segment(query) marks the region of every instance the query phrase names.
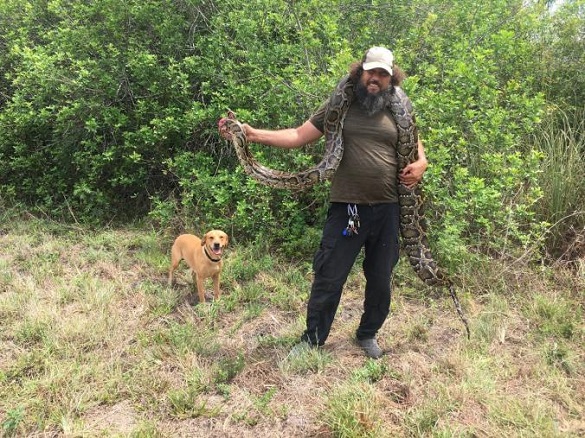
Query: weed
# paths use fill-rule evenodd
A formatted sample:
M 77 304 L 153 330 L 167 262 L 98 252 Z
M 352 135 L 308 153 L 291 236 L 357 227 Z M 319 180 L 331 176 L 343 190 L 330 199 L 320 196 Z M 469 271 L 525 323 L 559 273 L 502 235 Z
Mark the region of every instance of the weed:
M 333 389 L 327 397 L 325 404 L 325 409 L 321 418 L 323 422 L 335 437 L 377 438 L 388 436 L 377 415 L 378 403 L 376 392 L 369 384 L 362 382 L 351 382 L 341 384 Z
M 430 396 L 425 398 L 417 407 L 409 412 L 406 418 L 406 424 L 412 435 L 419 436 L 426 436 L 432 433 L 436 429 L 439 424 L 440 420 L 447 418 L 450 413 L 456 411 L 459 407 L 459 403 L 456 398 L 451 395 L 448 388 L 442 384 L 431 384 L 427 391 L 430 391 Z
M 148 421 L 138 425 L 129 435 L 130 438 L 162 438 L 166 435 L 160 430 L 159 430 L 153 422 Z
M 47 339 L 49 328 L 48 322 L 38 321 L 27 319 L 17 329 L 14 336 L 16 341 L 25 346 L 29 346 L 37 344 L 41 344 Z
M 581 312 L 579 308 L 572 308 L 564 298 L 539 295 L 534 296 L 532 308 L 528 310 L 532 315 L 537 323 L 539 330 L 546 335 L 555 335 L 560 336 L 566 339 L 571 339 L 575 334 L 580 321 L 582 320 Z
M 173 415 L 180 419 L 189 418 L 196 418 L 201 416 L 210 417 L 216 417 L 221 411 L 221 407 L 208 408 L 206 400 L 199 400 L 197 391 L 190 389 L 172 390 L 168 396 L 172 409 Z
M 243 283 L 253 280 L 258 273 L 269 271 L 273 268 L 274 260 L 267 255 L 269 251 L 264 251 L 252 245 L 250 248 L 242 248 L 238 250 L 231 250 L 229 256 L 229 265 L 227 262 L 224 271 L 224 275 L 226 279 L 236 281 Z
M 237 420 L 242 422 L 248 426 L 254 426 L 258 424 L 262 418 L 272 418 L 277 414 L 270 406 L 271 401 L 277 392 L 277 388 L 271 387 L 265 392 L 257 396 L 253 395 L 250 396 L 251 406 L 244 410 L 235 414 L 234 417 Z
M 552 344 L 545 346 L 544 351 L 544 356 L 548 365 L 552 366 L 557 367 L 563 371 L 569 376 L 574 375 L 575 367 L 573 363 L 573 355 L 567 347 L 568 346 L 554 342 Z
M 352 377 L 357 381 L 361 381 L 369 383 L 374 383 L 381 380 L 389 371 L 389 367 L 387 361 L 383 359 L 380 360 L 368 359 L 362 367 L 352 372 Z
M 6 413 L 6 417 L 2 424 L 3 435 L 7 437 L 15 436 L 19 428 L 19 424 L 23 421 L 24 413 L 24 409 L 21 407 L 14 409 L 10 410 Z
M 418 322 L 420 323 L 415 323 L 410 326 L 407 331 L 407 339 L 410 341 L 426 341 L 428 338 L 428 328 L 424 322 Z
M 245 361 L 242 352 L 239 352 L 236 357 L 229 357 L 220 359 L 217 365 L 213 380 L 215 384 L 223 384 L 228 383 L 241 372 L 245 365 Z
M 498 403 L 490 405 L 489 417 L 494 421 L 502 428 L 502 432 L 506 430 L 511 431 L 520 429 L 524 430 L 527 436 L 559 436 L 558 425 L 556 425 L 549 406 L 537 397 L 527 399 L 516 395 L 509 395 L 500 399 Z
M 328 364 L 331 363 L 332 359 L 331 354 L 320 348 L 311 347 L 304 342 L 296 345 L 279 365 L 280 369 L 285 373 L 298 374 L 302 375 L 307 373 L 323 371 Z
M 161 287 L 157 285 L 145 285 L 146 300 L 152 317 L 155 318 L 171 314 L 178 306 L 181 300 L 180 294 L 176 291 L 165 287 Z
M 147 336 L 157 344 L 171 346 L 176 353 L 183 354 L 187 354 L 193 352 L 205 357 L 214 356 L 218 351 L 220 347 L 216 335 L 213 331 L 206 331 L 202 333 L 193 323 L 183 323 L 171 321 L 166 328 Z
M 259 346 L 266 347 L 288 347 L 298 340 L 298 336 L 294 335 L 279 336 L 275 336 L 268 334 L 263 334 L 257 338 Z
M 257 397 L 253 397 L 253 404 L 256 409 L 263 415 L 270 415 L 271 413 L 270 408 L 269 410 L 269 405 L 274 396 L 277 392 L 277 387 L 271 387 L 264 393 Z

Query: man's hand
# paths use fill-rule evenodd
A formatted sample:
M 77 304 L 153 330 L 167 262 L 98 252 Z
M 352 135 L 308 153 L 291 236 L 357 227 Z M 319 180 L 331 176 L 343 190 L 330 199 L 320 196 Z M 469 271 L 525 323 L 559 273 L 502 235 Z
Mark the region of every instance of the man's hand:
M 228 117 L 222 117 L 218 122 L 218 127 L 219 133 L 221 137 L 227 140 L 231 140 L 232 136 L 231 132 L 228 129 L 226 123 Z
M 415 187 L 422 179 L 424 173 L 428 165 L 426 159 L 420 159 L 412 163 L 411 163 L 404 168 L 399 175 L 399 181 L 408 188 L 411 189 Z

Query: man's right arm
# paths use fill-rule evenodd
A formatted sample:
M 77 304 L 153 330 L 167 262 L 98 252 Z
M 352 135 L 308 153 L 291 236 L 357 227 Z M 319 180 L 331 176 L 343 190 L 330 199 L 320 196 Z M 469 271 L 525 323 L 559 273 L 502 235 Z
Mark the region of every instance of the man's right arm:
M 313 142 L 320 138 L 323 134 L 309 121 L 307 121 L 300 126 L 295 128 L 275 130 L 256 129 L 247 124 L 243 124 L 248 142 L 258 143 L 271 146 L 287 149 L 297 148 Z

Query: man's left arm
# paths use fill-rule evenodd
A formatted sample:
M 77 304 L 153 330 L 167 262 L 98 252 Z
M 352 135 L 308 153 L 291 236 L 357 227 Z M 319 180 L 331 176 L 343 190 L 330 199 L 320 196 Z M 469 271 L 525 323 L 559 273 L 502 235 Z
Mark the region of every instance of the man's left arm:
M 418 183 L 422 180 L 423 175 L 427 168 L 428 164 L 424 150 L 422 142 L 419 137 L 418 142 L 418 159 L 406 166 L 404 168 L 400 174 L 399 177 L 400 182 L 409 188 L 413 188 Z

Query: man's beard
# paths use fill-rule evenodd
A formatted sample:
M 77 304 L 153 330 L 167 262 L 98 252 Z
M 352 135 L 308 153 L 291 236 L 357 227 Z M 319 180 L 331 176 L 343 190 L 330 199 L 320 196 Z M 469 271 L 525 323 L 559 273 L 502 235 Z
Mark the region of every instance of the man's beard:
M 358 81 L 355 90 L 355 94 L 358 101 L 365 110 L 368 115 L 371 116 L 385 109 L 387 101 L 387 99 L 391 93 L 390 88 L 384 90 L 377 93 L 369 93 L 366 86 L 360 81 Z

